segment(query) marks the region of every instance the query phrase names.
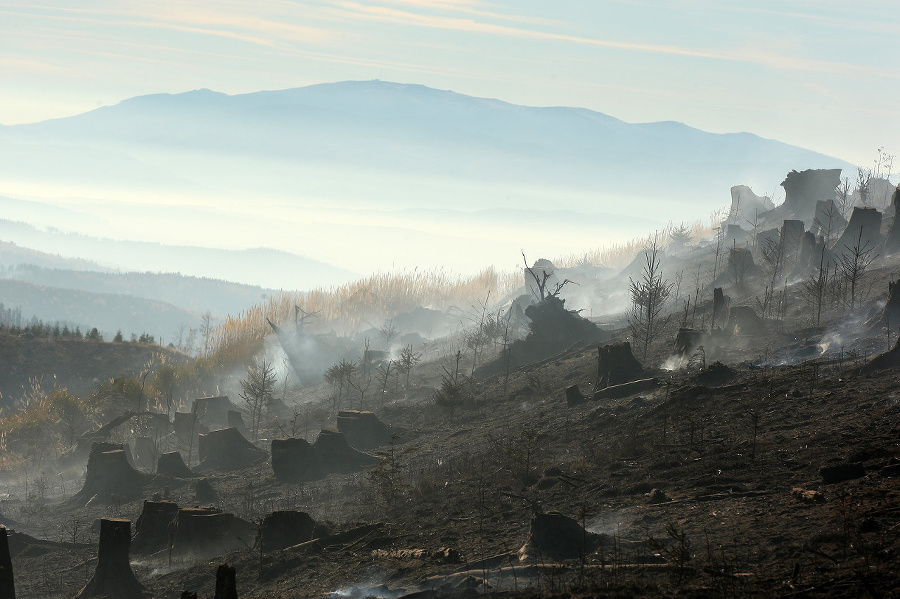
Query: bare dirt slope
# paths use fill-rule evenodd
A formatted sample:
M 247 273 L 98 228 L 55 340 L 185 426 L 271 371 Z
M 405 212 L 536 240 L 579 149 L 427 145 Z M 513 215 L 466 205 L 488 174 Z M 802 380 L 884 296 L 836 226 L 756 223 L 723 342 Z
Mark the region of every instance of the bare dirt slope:
M 134 570 L 153 597 L 178 597 L 185 588 L 211 597 L 216 563 L 226 561 L 237 567 L 240 597 L 395 596 L 422 590 L 448 596 L 488 590 L 497 594 L 541 596 L 802 597 L 893 596 L 900 592 L 900 397 L 897 392 L 900 369 L 861 373 L 855 361 L 842 364 L 720 369 L 718 377 L 686 372 L 660 373 L 659 389 L 637 396 L 567 407 L 563 390 L 573 382 L 586 391 L 596 372 L 595 347 L 565 352 L 534 366 L 478 383 L 476 396 L 450 413 L 425 399 L 390 403 L 378 412 L 399 433 L 393 444 L 376 450 L 386 459 L 375 469 L 295 484 L 277 483 L 268 464 L 208 477 L 219 494 L 217 506 L 254 523 L 276 509 L 301 509 L 322 524 L 319 542 L 262 553 L 246 538 L 247 549 L 214 557 L 134 560 Z M 89 531 L 94 518 L 109 515 L 137 519 L 141 501 L 106 506 L 8 505 L 21 530 L 70 545 L 23 544 L 12 556 L 21 597 L 71 597 L 93 572 L 96 536 Z M 596 551 L 553 567 L 532 556 L 522 562 L 516 553 L 527 540 L 531 516 L 537 511 L 567 514 L 603 539 Z M 168 489 L 179 505 L 197 505 L 190 483 L 159 478 L 146 488 L 146 496 Z

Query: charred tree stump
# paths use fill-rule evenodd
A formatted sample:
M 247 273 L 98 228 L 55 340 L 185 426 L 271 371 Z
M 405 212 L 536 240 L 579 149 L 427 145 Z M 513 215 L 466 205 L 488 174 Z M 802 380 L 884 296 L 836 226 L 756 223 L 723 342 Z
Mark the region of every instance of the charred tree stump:
M 379 458 L 352 448 L 347 442 L 343 434 L 337 431 L 323 429 L 319 434 L 313 446 L 316 451 L 325 472 L 350 472 L 374 464 Z
M 273 439 L 271 445 L 271 462 L 274 475 L 280 481 L 291 481 L 312 480 L 322 475 L 317 453 L 305 439 L 295 438 L 286 438 L 282 439 Z
M 646 378 L 646 373 L 640 363 L 634 356 L 629 342 L 621 342 L 598 347 L 598 389 Z
M 523 561 L 531 559 L 554 560 L 560 561 L 583 558 L 597 549 L 602 536 L 587 531 L 575 520 L 557 512 L 536 513 L 531 518 L 529 537 L 525 544 L 519 551 L 519 559 Z
M 222 564 L 218 566 L 216 576 L 216 585 L 214 599 L 237 599 L 236 582 L 236 568 L 227 564 Z
M 337 429 L 343 434 L 350 445 L 358 449 L 365 450 L 387 444 L 391 438 L 390 430 L 372 411 L 343 410 L 338 413 L 337 420 Z
M 15 599 L 15 594 L 14 579 L 6 527 L 0 524 L 0 599 Z
M 84 588 L 76 595 L 76 599 L 99 596 L 106 596 L 121 599 L 139 598 L 143 596 L 143 587 L 132 571 L 129 560 L 129 553 L 131 538 L 131 521 L 126 519 L 103 518 L 101 522 L 98 561 L 94 575 Z
M 676 336 L 672 354 L 676 356 L 682 361 L 690 358 L 699 347 L 704 345 L 708 335 L 705 330 L 699 330 L 688 328 L 680 328 Z
M 235 428 L 226 428 L 199 435 L 198 452 L 201 461 L 197 469 L 206 470 L 231 470 L 243 468 L 252 465 L 265 459 L 267 453 L 249 441 Z
M 131 499 L 141 495 L 142 487 L 149 479 L 149 475 L 143 474 L 134 469 L 129 462 L 121 444 L 95 443 L 92 449 L 88 460 L 85 481 L 82 489 L 71 500 L 75 502 L 82 503 L 92 500 L 107 502 L 115 498 Z
M 213 508 L 180 508 L 171 527 L 170 546 L 170 555 L 181 557 L 186 555 L 210 557 L 244 549 L 253 543 L 258 531 L 254 525 L 230 513 L 225 513 Z
M 157 474 L 168 476 L 174 478 L 191 478 L 196 476 L 187 466 L 179 452 L 175 451 L 162 454 L 158 459 L 156 470 Z
M 169 538 L 169 527 L 177 515 L 179 507 L 176 503 L 169 501 L 145 501 L 141 514 L 136 522 L 135 529 L 135 534 L 132 544 L 132 550 L 137 554 L 150 554 L 162 550 L 167 546 Z
M 312 540 L 316 523 L 308 513 L 299 511 L 276 511 L 265 516 L 260 527 L 258 540 L 260 551 L 270 551 L 282 549 Z

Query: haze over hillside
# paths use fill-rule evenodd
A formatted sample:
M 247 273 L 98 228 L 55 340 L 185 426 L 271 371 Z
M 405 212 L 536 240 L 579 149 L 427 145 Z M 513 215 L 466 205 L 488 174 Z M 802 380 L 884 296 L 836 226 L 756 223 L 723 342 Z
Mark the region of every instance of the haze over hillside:
M 553 256 L 620 241 L 676 221 L 692 221 L 727 203 L 731 185 L 748 184 L 758 193 L 772 193 L 789 170 L 823 167 L 853 168 L 844 161 L 745 133 L 715 135 L 673 122 L 631 124 L 587 109 L 526 107 L 412 85 L 372 81 L 338 83 L 231 96 L 207 90 L 139 97 L 73 117 L 0 128 L 0 193 L 21 200 L 9 218 L 103 237 L 233 249 L 272 247 L 357 272 L 439 265 L 468 272 L 493 263 L 505 268 L 518 265 L 520 247 L 533 256 Z M 30 210 L 28 202 L 40 202 L 41 210 Z M 273 257 L 259 258 L 261 271 Z

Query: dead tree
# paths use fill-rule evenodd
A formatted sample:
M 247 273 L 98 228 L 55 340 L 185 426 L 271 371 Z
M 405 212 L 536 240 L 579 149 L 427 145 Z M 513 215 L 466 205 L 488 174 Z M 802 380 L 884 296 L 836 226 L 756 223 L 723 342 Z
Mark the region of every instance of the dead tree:
M 94 575 L 83 589 L 76 595 L 75 599 L 100 596 L 114 597 L 124 599 L 143 597 L 143 587 L 133 573 L 129 560 L 129 553 L 131 541 L 131 521 L 126 519 L 102 518 L 101 524 L 97 566 Z
M 529 266 L 524 251 L 522 255 L 526 270 L 532 277 L 537 287 L 537 294 L 533 288 L 532 291 L 542 302 L 547 296 L 558 297 L 563 288 L 572 281 L 566 279 L 556 283 L 553 290 L 548 292 L 547 287 L 549 280 L 555 272 L 555 267 L 549 270 L 541 269 L 539 275 L 534 268 Z
M 645 256 L 645 262 L 640 280 L 630 279 L 631 308 L 627 317 L 633 340 L 642 353 L 642 359 L 646 360 L 650 344 L 654 340 L 665 323 L 661 318 L 662 311 L 673 289 L 673 285 L 663 278 L 659 254 L 658 236 L 655 236 L 644 252 Z

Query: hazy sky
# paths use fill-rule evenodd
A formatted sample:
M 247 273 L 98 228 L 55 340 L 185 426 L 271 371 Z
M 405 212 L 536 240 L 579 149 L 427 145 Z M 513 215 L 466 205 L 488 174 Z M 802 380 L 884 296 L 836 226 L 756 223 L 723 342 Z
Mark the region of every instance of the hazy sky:
M 110 0 L 23 2 L 0 0 L 0 124 L 14 124 L 73 114 L 142 94 L 209 88 L 231 94 L 351 79 L 382 79 L 423 85 L 523 104 L 585 106 L 631 122 L 676 120 L 713 132 L 748 131 L 870 166 L 880 145 L 893 154 L 898 151 L 900 126 L 900 3 L 896 0 L 715 0 L 398 0 L 354 1 L 276 0 L 132 1 Z

